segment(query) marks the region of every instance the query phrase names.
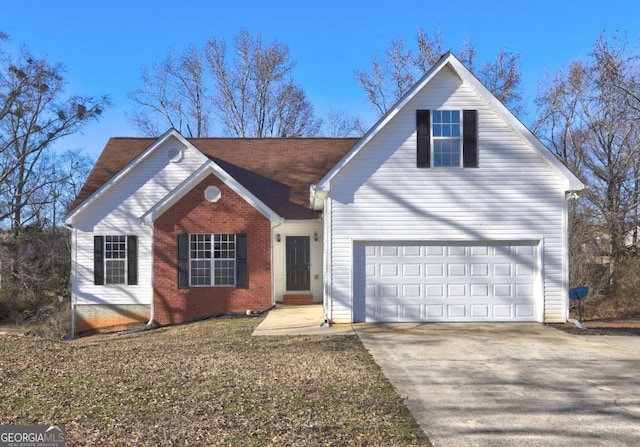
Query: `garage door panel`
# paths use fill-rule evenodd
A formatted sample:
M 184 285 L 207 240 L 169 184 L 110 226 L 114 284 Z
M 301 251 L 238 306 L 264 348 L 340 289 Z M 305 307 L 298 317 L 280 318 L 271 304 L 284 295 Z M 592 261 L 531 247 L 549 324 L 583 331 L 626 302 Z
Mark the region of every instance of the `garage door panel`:
M 470 294 L 471 298 L 477 297 L 482 298 L 489 297 L 489 284 L 472 284 L 470 288 Z
M 379 287 L 379 292 L 376 296 L 383 299 L 396 298 L 400 298 L 399 290 L 399 286 L 396 284 L 380 284 Z
M 464 264 L 449 263 L 448 265 L 447 263 L 448 276 L 451 277 L 465 277 L 467 273 L 467 266 L 468 265 Z
M 474 277 L 487 277 L 489 276 L 490 266 L 488 263 L 478 264 L 475 263 L 470 265 L 470 275 Z
M 379 269 L 379 273 L 380 277 L 386 277 L 397 278 L 399 275 L 399 265 L 397 264 L 380 264 Z
M 356 287 L 364 296 L 355 298 L 362 300 L 363 304 L 354 303 L 354 309 L 362 309 L 367 321 L 536 321 L 535 285 L 538 277 L 537 255 L 537 242 L 497 243 L 461 243 L 441 244 L 427 243 L 367 243 L 358 253 L 364 253 L 363 267 L 355 267 L 355 271 L 365 273 L 361 279 L 362 285 Z
M 509 304 L 498 304 L 493 306 L 493 314 L 494 318 L 500 319 L 504 318 L 505 319 L 510 319 L 514 317 L 513 310 L 513 306 Z
M 534 311 L 534 306 L 530 305 L 523 305 L 517 304 L 515 305 L 516 311 L 516 317 L 525 318 L 532 318 L 535 316 Z
M 404 246 L 402 251 L 402 255 L 405 257 L 409 257 L 413 256 L 417 257 L 421 257 L 421 247 L 417 246 Z
M 447 307 L 448 313 L 448 317 L 451 318 L 463 318 L 467 316 L 466 307 L 465 305 L 448 305 Z
M 470 255 L 476 257 L 484 257 L 489 256 L 489 247 L 485 245 L 480 245 L 478 246 L 474 246 L 470 247 Z
M 490 305 L 471 305 L 470 308 L 472 317 L 487 318 L 490 316 L 489 309 Z
M 425 264 L 425 276 L 428 277 L 444 277 L 445 266 L 442 264 Z
M 533 266 L 529 264 L 516 264 L 515 272 L 516 276 L 525 277 L 529 277 L 533 276 L 534 272 L 533 270 Z
M 422 275 L 422 265 L 418 263 L 417 264 L 413 263 L 406 263 L 402 265 L 403 273 L 403 277 L 421 277 Z
M 533 285 L 531 284 L 516 284 L 515 290 L 516 290 L 515 296 L 518 298 L 527 298 L 533 295 L 534 291 L 533 290 Z
M 443 256 L 445 247 L 441 246 L 426 246 L 425 249 L 425 256 Z
M 427 297 L 444 297 L 444 285 L 442 284 L 427 284 L 425 287 L 426 292 L 425 295 Z
M 512 272 L 512 264 L 506 263 L 495 263 L 494 262 L 493 267 L 494 276 L 499 277 L 511 276 Z
M 512 295 L 512 289 L 511 284 L 493 284 L 493 295 L 496 297 L 511 297 Z
M 404 320 L 413 321 L 419 320 L 423 318 L 421 313 L 422 305 L 407 305 L 403 307 L 403 313 L 402 317 Z
M 380 249 L 380 256 L 384 257 L 391 256 L 398 256 L 398 253 L 399 247 L 393 246 L 381 246 Z
M 458 284 L 449 284 L 447 289 L 448 291 L 447 296 L 450 297 L 465 297 L 467 293 L 466 290 L 466 285 Z
M 407 299 L 416 298 L 421 298 L 422 296 L 422 289 L 421 285 L 417 284 L 404 284 L 402 290 L 402 294 L 403 298 L 409 298 Z
M 425 318 L 428 319 L 442 319 L 444 316 L 444 306 L 440 305 L 429 305 L 425 306 Z

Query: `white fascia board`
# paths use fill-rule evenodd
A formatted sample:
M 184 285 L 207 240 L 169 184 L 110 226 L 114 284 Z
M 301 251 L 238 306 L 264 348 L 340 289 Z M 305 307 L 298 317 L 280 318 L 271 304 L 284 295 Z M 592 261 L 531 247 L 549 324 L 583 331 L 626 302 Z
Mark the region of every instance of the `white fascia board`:
M 530 145 L 555 172 L 565 179 L 565 187 L 567 191 L 578 191 L 584 189 L 585 185 L 555 156 L 551 152 L 508 108 L 500 101 L 456 58 L 452 57 L 448 62 L 461 78 L 471 86 L 479 95 L 513 130 L 519 134 L 524 141 Z
M 150 224 L 176 203 L 190 191 L 207 177 L 212 174 L 218 178 L 223 182 L 244 200 L 251 205 L 262 214 L 271 222 L 280 222 L 284 220 L 276 213 L 219 166 L 209 158 L 206 162 L 179 185 L 175 188 L 153 207 L 138 219 L 145 224 Z
M 72 226 L 75 218 L 79 214 L 95 201 L 136 167 L 142 163 L 151 154 L 160 146 L 170 138 L 172 137 L 176 139 L 188 149 L 194 152 L 203 162 L 209 159 L 190 143 L 176 130 L 171 128 L 155 140 L 152 144 L 133 160 L 91 195 L 79 206 L 63 218 L 63 222 L 65 226 Z

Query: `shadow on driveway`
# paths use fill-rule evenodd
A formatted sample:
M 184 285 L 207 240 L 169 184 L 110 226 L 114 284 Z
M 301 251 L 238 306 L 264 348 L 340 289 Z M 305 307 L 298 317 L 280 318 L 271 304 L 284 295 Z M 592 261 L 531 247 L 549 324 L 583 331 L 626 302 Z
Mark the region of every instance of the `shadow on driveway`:
M 436 447 L 455 446 L 640 446 L 640 337 L 612 337 L 608 336 L 578 337 L 536 323 L 470 324 L 446 323 L 442 324 L 359 324 L 353 326 L 365 346 L 401 396 L 406 399 L 406 405 Z

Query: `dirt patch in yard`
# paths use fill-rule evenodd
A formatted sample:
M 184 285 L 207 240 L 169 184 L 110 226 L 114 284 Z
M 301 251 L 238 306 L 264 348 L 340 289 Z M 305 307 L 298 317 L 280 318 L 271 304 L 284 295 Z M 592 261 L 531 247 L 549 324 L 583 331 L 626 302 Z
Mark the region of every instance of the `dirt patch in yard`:
M 326 446 L 363 445 L 388 446 L 431 445 L 356 335 L 325 337 L 252 337 L 251 333 L 262 318 L 224 318 L 128 335 L 102 335 L 83 338 L 66 344 L 30 337 L 0 336 L 0 424 L 64 424 L 68 430 L 68 446 L 156 446 L 161 445 Z

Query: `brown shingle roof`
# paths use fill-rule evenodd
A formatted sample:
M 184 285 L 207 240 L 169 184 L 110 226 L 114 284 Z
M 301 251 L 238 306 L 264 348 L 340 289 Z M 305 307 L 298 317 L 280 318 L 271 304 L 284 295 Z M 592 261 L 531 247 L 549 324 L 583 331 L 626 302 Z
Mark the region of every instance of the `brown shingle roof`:
M 357 142 L 358 138 L 307 138 L 285 139 L 195 138 L 187 140 L 204 154 L 214 161 L 257 197 L 282 217 L 293 219 L 312 218 L 316 217 L 316 213 L 309 209 L 309 186 L 318 182 Z M 155 138 L 122 138 L 111 138 L 108 142 L 73 204 L 71 210 L 76 208 L 154 142 Z

